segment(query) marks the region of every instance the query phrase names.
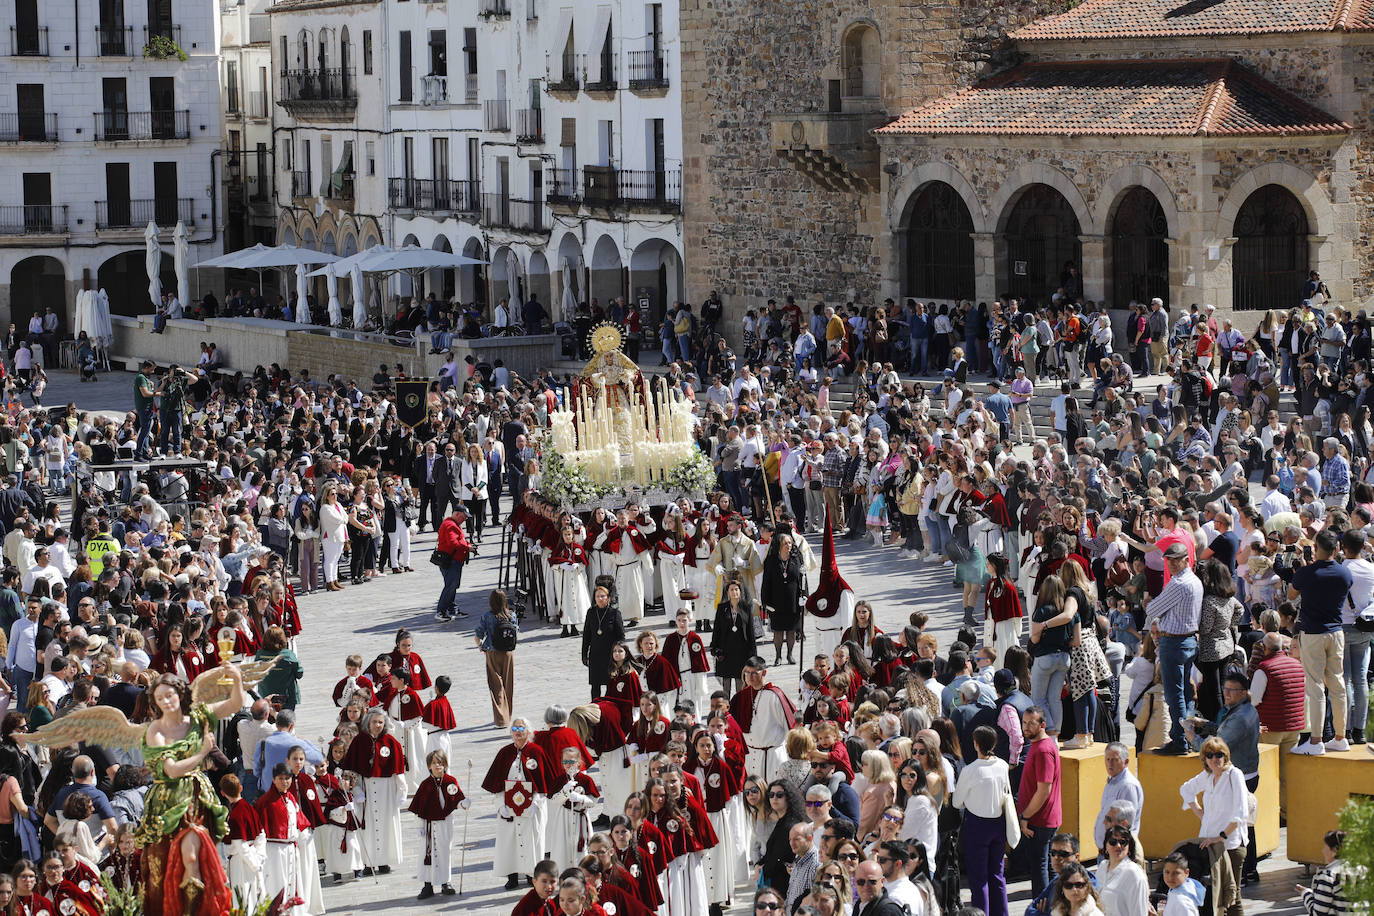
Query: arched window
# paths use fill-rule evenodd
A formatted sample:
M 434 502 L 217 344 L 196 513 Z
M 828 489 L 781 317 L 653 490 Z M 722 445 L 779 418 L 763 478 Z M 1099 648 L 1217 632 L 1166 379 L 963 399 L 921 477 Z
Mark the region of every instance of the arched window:
M 866 24 L 855 24 L 844 35 L 841 57 L 841 90 L 843 98 L 877 98 L 880 94 L 880 78 L 881 48 L 877 31 Z
M 313 41 L 311 33 L 307 30 L 301 30 L 298 35 L 297 46 L 297 69 L 302 70 L 310 69 L 313 55 L 312 51 Z
M 903 296 L 954 300 L 975 297 L 974 280 L 973 220 L 965 203 L 956 190 L 945 182 L 933 181 L 921 188 L 908 204 L 903 224 L 906 236 Z
M 1081 264 L 1080 224 L 1072 207 L 1060 192 L 1049 185 L 1037 183 L 1027 187 L 1013 204 L 1004 224 L 1005 270 L 1001 290 L 1017 297 L 1047 301 L 1059 286 L 1064 265 L 1068 263 Z
M 1153 193 L 1146 188 L 1137 186 L 1124 193 L 1113 216 L 1111 233 L 1112 285 L 1110 306 L 1124 309 L 1132 301 L 1144 303 L 1155 297 L 1169 302 L 1169 276 L 1168 223 L 1162 206 Z
M 1300 302 L 1309 267 L 1309 225 L 1306 212 L 1295 195 L 1282 186 L 1272 184 L 1259 188 L 1247 198 L 1235 218 L 1233 234 L 1236 239 L 1232 259 L 1233 309 L 1289 309 Z

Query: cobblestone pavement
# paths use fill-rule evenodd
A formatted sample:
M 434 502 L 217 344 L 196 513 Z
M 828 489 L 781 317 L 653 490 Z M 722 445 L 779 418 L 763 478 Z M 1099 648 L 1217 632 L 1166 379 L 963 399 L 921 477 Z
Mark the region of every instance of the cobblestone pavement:
M 338 714 L 330 698 L 333 685 L 344 674 L 343 659 L 354 651 L 368 657 L 392 648 L 395 631 L 403 626 L 415 633 L 415 646 L 434 676 L 447 673 L 454 681 L 450 695 L 458 726 L 452 740 L 454 771 L 473 802 L 465 827 L 460 818 L 456 836 L 467 840 L 462 896 L 418 902 L 415 869 L 423 846 L 417 842 L 417 820 L 403 813 L 407 840 L 405 864 L 388 875 L 324 886 L 325 903 L 330 913 L 509 913 L 519 893 L 503 891 L 504 876 L 491 871 L 497 802 L 477 787 L 495 753 L 508 739 L 506 731 L 493 728 L 482 657 L 473 644 L 472 629 L 497 581 L 499 544 L 496 529 L 490 527 L 478 557 L 466 566 L 459 604 L 470 616 L 444 625 L 432 619 L 440 584 L 438 569 L 425 562 L 436 538 L 427 530 L 411 545 L 414 573 L 380 578 L 338 593 L 317 593 L 300 599 L 305 629 L 297 649 L 305 670 L 297 734 L 314 741 L 331 734 Z M 952 640 L 961 615 L 958 592 L 951 587 L 952 569 L 898 558 L 896 547 L 877 550 L 863 542 L 838 541 L 840 569 L 856 593 L 874 603 L 880 629 L 898 631 L 911 611 L 919 608 L 932 615 L 932 626 L 944 646 Z M 557 629 L 526 619 L 515 656 L 517 712 L 539 723 L 548 703 L 579 704 L 589 697 L 586 673 L 579 660 L 577 639 L 560 640 Z M 61 405 L 74 398 L 81 407 L 123 411 L 131 405 L 132 375 L 114 373 L 103 376 L 99 385 L 79 384 L 71 372 L 54 372 L 45 402 Z M 1295 913 L 1301 910 L 1292 885 L 1305 880 L 1302 869 L 1287 862 L 1282 849 L 1261 865 L 1262 885 L 1246 889 L 1246 913 Z M 1013 882 L 1013 913 L 1020 914 L 1029 899 L 1028 882 Z M 670 629 L 662 616 L 645 618 L 645 624 L 662 632 Z M 795 685 L 795 668 L 790 678 L 775 670 L 778 683 Z M 748 913 L 747 894 L 730 912 Z M 455 851 L 455 886 L 463 853 Z M 811 540 L 819 552 L 819 536 Z M 1177 804 L 1173 797 L 1160 804 Z

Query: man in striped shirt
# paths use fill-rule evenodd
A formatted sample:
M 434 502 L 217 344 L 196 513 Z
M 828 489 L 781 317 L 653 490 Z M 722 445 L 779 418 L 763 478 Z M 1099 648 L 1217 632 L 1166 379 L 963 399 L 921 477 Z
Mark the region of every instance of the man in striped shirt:
M 1202 604 L 1203 592 L 1201 583 L 1190 567 L 1188 549 L 1182 543 L 1172 543 L 1164 550 L 1164 558 L 1171 578 L 1158 595 L 1146 605 L 1146 621 L 1157 642 L 1165 698 L 1171 716 L 1170 739 L 1157 753 L 1177 755 L 1187 752 L 1183 734 L 1183 722 L 1187 715 L 1184 687 L 1187 674 L 1197 655 L 1197 633 Z

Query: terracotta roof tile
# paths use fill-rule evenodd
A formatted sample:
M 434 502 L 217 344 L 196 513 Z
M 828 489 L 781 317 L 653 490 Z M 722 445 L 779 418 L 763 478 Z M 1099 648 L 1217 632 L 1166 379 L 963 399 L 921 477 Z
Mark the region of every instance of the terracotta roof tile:
M 1360 31 L 1374 29 L 1374 0 L 1084 0 L 1077 7 L 1061 14 L 1040 18 L 1011 34 L 1018 41 L 1084 38 L 1139 38 L 1200 35 L 1240 35 L 1295 32 Z
M 1221 136 L 1334 134 L 1348 132 L 1351 127 L 1228 59 L 1205 60 L 1052 62 L 1026 64 L 904 114 L 876 132 L 882 134 L 1039 135 L 1052 136 Z

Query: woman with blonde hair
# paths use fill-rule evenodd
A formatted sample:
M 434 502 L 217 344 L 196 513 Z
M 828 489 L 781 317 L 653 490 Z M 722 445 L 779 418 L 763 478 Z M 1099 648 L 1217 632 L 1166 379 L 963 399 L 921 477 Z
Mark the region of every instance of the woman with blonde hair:
M 800 788 L 810 774 L 811 757 L 817 748 L 816 739 L 808 728 L 798 726 L 788 732 L 785 741 L 785 748 L 788 759 L 779 766 L 775 778 L 785 780 Z
M 884 809 L 896 801 L 896 774 L 886 753 L 876 748 L 864 751 L 861 759 L 862 771 L 853 780 L 853 788 L 860 800 L 860 816 L 856 835 L 863 840 L 877 828 L 879 819 Z
M 1202 772 L 1186 781 L 1179 789 L 1185 807 L 1200 818 L 1199 845 L 1207 850 L 1210 858 L 1214 912 L 1217 916 L 1242 916 L 1240 881 L 1245 854 L 1250 793 L 1241 770 L 1232 764 L 1229 747 L 1221 737 L 1213 736 L 1203 741 L 1200 752 L 1204 768 Z M 1203 803 L 1197 804 L 1199 793 Z

